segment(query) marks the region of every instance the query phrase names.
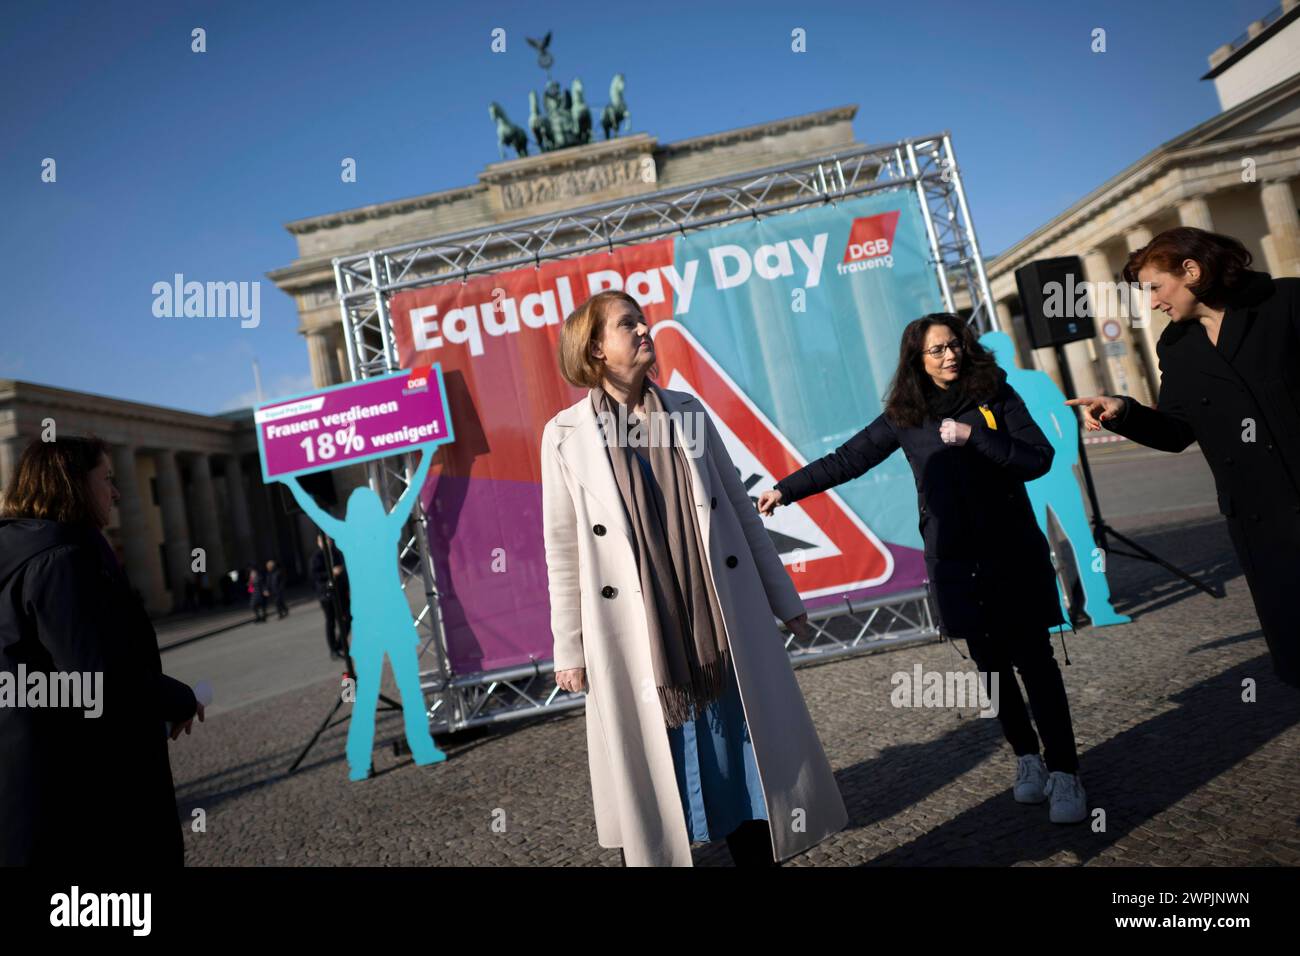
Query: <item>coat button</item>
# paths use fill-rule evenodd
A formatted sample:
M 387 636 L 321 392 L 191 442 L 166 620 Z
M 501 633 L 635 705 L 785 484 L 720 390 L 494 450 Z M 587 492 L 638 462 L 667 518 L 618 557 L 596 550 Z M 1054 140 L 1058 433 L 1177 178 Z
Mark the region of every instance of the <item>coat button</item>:
M 1251 518 L 1255 521 L 1260 521 L 1262 516 L 1258 513 L 1252 513 Z
M 1203 405 L 1207 405 L 1210 403 L 1208 397 L 1202 397 L 1199 402 Z
M 1224 460 L 1226 464 L 1230 465 L 1233 464 L 1233 460 L 1231 456 L 1226 456 Z
M 711 508 L 716 510 L 717 504 L 717 498 L 712 496 L 711 501 Z
M 1266 443 L 1265 447 L 1267 451 L 1271 452 L 1275 449 L 1272 443 Z
M 726 559 L 726 563 L 727 567 L 731 568 L 735 568 L 738 563 L 737 557 L 733 555 L 729 555 Z
M 601 592 L 603 597 L 608 598 L 613 598 L 617 593 L 617 588 L 608 585 L 603 587 Z
M 594 533 L 599 536 L 606 534 L 606 528 L 600 524 L 596 524 L 593 528 Z

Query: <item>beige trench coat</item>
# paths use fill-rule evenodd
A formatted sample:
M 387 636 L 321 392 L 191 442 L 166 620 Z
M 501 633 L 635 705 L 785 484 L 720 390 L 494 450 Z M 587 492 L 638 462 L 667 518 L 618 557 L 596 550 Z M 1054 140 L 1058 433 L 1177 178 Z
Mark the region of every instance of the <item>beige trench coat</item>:
M 648 632 L 632 535 L 591 401 L 585 397 L 547 422 L 542 438 L 543 517 L 556 671 L 585 666 L 588 686 L 585 712 L 590 773 L 599 845 L 623 848 L 628 865 L 692 865 L 689 839 L 666 728 L 653 678 Z M 724 617 L 736 677 L 771 824 L 775 858 L 785 861 L 845 827 L 848 813 L 794 675 L 776 622 L 803 614 L 803 605 L 710 418 L 696 398 L 684 392 L 662 389 L 666 412 L 700 416 L 706 427 L 673 428 L 683 444 L 704 442 L 702 454 L 689 455 L 694 498 L 708 547 L 707 563 Z

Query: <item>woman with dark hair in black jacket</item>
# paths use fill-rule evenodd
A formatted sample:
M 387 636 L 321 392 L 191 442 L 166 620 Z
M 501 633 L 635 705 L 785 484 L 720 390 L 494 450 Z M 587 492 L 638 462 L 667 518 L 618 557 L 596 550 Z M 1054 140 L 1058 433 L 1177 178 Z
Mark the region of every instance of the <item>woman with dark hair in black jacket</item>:
M 67 699 L 0 705 L 0 865 L 152 867 L 183 865 L 183 847 L 167 745 L 168 722 L 172 739 L 191 729 L 193 717 L 204 715 L 190 687 L 163 674 L 155 631 L 102 532 L 117 496 L 106 446 L 96 439 L 65 437 L 53 442 L 34 441 L 24 450 L 0 507 L 0 688 L 23 695 L 36 673 L 49 689 L 75 681 L 88 690 L 70 707 Z
M 1050 628 L 1063 623 L 1049 546 L 1039 528 L 1023 485 L 1049 472 L 1054 451 L 991 354 L 957 315 L 935 313 L 911 322 L 903 332 L 898 368 L 882 415 L 831 453 L 779 481 L 758 499 L 762 514 L 859 477 L 902 447 L 917 483 L 921 538 L 942 634 L 964 639 L 982 675 L 996 674 L 998 719 L 1018 759 L 1014 798 L 1023 804 L 1050 801 L 1050 820 L 1060 823 L 1080 822 L 1087 814 L 1086 798 L 1077 774 L 1078 760 L 1065 686 L 1051 648 Z M 1037 735 L 1014 676 L 1017 669 L 1024 682 Z M 1044 757 L 1039 756 L 1039 733 L 1043 737 Z
M 1214 477 L 1219 506 L 1244 573 L 1278 678 L 1292 687 L 1300 687 L 1300 623 L 1291 600 L 1300 580 L 1300 278 L 1279 278 L 1248 269 L 1252 256 L 1236 238 L 1189 227 L 1167 230 L 1131 254 L 1124 272 L 1126 281 L 1143 283 L 1149 290 L 1152 307 L 1170 318 L 1156 345 L 1162 375 L 1157 409 L 1147 407 L 1128 396 L 1094 396 L 1072 399 L 1066 404 L 1082 406 L 1087 430 L 1109 429 L 1145 446 L 1178 453 L 1196 441 Z

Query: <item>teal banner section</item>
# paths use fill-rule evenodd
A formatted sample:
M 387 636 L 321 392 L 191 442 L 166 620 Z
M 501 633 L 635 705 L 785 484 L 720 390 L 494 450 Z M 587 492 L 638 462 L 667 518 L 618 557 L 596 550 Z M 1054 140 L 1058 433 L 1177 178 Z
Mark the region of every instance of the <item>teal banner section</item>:
M 942 309 L 942 301 L 916 192 L 902 189 L 855 200 L 679 237 L 675 248 L 676 287 L 675 316 L 807 461 L 833 450 L 879 415 L 897 362 L 902 330 L 910 320 Z M 836 489 L 849 507 L 885 542 L 921 549 L 914 482 L 904 456 L 896 455 L 858 480 Z

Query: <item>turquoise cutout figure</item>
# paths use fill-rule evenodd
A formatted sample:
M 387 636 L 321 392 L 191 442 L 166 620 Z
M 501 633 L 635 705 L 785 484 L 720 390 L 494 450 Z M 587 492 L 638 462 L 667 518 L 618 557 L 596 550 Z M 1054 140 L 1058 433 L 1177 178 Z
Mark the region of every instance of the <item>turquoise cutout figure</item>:
M 347 559 L 353 617 L 350 655 L 356 670 L 357 689 L 345 747 L 351 781 L 365 779 L 370 772 L 375 720 L 385 654 L 390 662 L 401 697 L 406 736 L 415 763 L 420 766 L 445 760 L 447 756 L 435 744 L 430 733 L 418 671 L 418 637 L 397 568 L 397 547 L 403 526 L 425 480 L 432 461 L 433 449 L 425 446 L 420 463 L 407 488 L 391 512 L 386 514 L 378 496 L 369 486 L 356 487 L 349 496 L 343 521 L 334 518 L 317 505 L 292 476 L 283 479 L 299 504 L 323 532 L 337 541 Z
M 1075 563 L 1084 592 L 1084 609 L 1095 627 L 1131 622 L 1131 618 L 1115 612 L 1111 605 L 1108 580 L 1103 570 L 1093 570 L 1093 556 L 1097 547 L 1084 506 L 1080 487 L 1073 468 L 1079 457 L 1079 427 L 1075 412 L 1065 404 L 1066 398 L 1046 372 L 1021 369 L 1015 366 L 1013 341 L 1005 332 L 989 332 L 980 337 L 981 344 L 992 351 L 999 365 L 1006 371 L 1009 384 L 1020 394 L 1032 416 L 1053 446 L 1055 453 L 1051 469 L 1045 476 L 1025 484 L 1037 520 L 1045 536 L 1048 532 L 1048 508 L 1054 513 L 1063 531 L 1070 541 Z M 1062 613 L 1066 620 L 1070 618 L 1062 595 Z

